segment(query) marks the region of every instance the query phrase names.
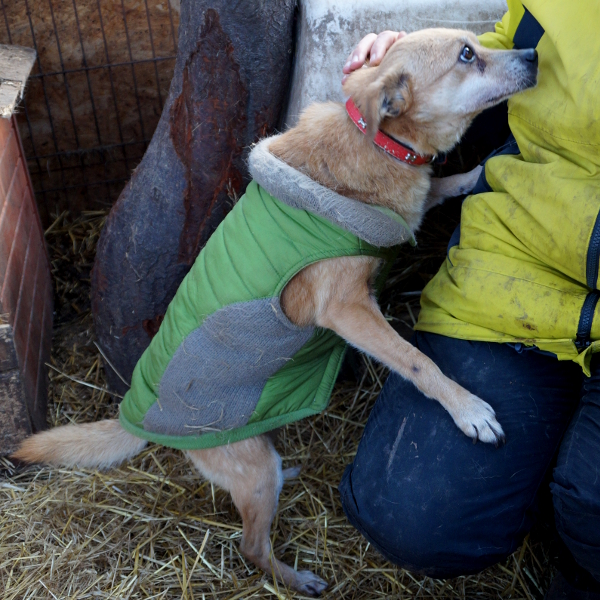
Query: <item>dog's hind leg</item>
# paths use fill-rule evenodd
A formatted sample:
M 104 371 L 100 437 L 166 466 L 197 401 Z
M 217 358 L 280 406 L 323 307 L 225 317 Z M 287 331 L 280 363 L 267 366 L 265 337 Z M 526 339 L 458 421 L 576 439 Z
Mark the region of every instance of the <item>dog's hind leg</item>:
M 270 529 L 277 507 L 279 495 L 283 481 L 281 460 L 270 439 L 263 435 L 224 446 L 202 450 L 187 451 L 188 455 L 200 473 L 214 483 L 230 492 L 243 521 L 243 532 L 240 548 L 244 556 L 266 572 L 272 575 L 285 585 L 308 596 L 317 596 L 326 589 L 327 583 L 316 575 L 309 571 L 297 571 L 272 556 L 270 540 Z
M 287 468 L 282 471 L 282 475 L 284 482 L 288 480 L 294 479 L 298 477 L 302 469 L 302 465 L 296 465 L 296 466 Z M 276 443 L 279 436 L 283 428 L 282 427 L 269 431 L 262 435 L 267 437 L 274 444 Z

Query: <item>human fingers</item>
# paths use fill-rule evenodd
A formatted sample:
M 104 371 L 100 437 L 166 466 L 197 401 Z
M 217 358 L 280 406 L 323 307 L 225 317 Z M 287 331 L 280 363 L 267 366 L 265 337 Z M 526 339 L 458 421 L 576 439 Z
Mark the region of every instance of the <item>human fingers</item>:
M 406 32 L 384 31 L 378 35 L 376 39 L 373 43 L 370 50 L 370 64 L 375 66 L 379 64 L 389 49 L 397 40 L 406 35 Z
M 346 81 L 348 74 L 364 65 L 368 56 L 371 64 L 375 66 L 379 64 L 390 47 L 399 39 L 407 35 L 405 31 L 395 32 L 387 30 L 378 35 L 374 34 L 369 34 L 363 38 L 348 57 L 343 69 L 344 75 L 342 79 L 342 84 Z
M 370 33 L 363 38 L 349 55 L 343 69 L 343 73 L 347 74 L 359 68 L 364 64 L 373 44 L 376 40 L 378 36 L 374 33 Z

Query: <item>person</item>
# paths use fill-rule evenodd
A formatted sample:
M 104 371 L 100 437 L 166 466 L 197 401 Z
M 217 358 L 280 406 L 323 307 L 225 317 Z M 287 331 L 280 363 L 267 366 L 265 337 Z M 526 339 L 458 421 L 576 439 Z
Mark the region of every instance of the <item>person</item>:
M 514 553 L 540 514 L 540 501 L 550 486 L 557 539 L 558 571 L 545 598 L 600 598 L 600 363 L 599 272 L 600 248 L 600 38 L 597 34 L 600 4 L 589 0 L 567 3 L 555 0 L 508 0 L 508 11 L 494 30 L 479 37 L 483 45 L 496 48 L 536 48 L 539 58 L 538 87 L 512 97 L 508 103 L 509 140 L 485 161 L 481 179 L 462 205 L 461 222 L 450 242 L 446 259 L 421 296 L 421 310 L 412 343 L 436 362 L 444 373 L 492 405 L 506 434 L 506 444 L 498 448 L 485 444 L 475 445 L 456 428 L 442 407 L 395 374 L 390 375 L 370 415 L 354 461 L 345 471 L 340 487 L 344 510 L 351 523 L 388 559 L 404 568 L 441 579 L 477 572 Z M 366 63 L 377 66 L 387 50 L 403 33 L 389 31 L 366 36 L 352 52 L 343 70 L 346 75 Z

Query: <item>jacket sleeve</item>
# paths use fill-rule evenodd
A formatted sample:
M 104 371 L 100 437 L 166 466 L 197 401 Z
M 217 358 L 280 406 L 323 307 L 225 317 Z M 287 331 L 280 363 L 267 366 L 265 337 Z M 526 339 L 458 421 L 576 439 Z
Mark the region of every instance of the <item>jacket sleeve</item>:
M 516 30 L 525 10 L 522 4 L 519 0 L 508 0 L 508 10 L 504 15 L 501 21 L 495 24 L 495 32 L 487 32 L 479 36 L 478 39 L 483 46 L 493 49 L 513 49 L 513 38 Z

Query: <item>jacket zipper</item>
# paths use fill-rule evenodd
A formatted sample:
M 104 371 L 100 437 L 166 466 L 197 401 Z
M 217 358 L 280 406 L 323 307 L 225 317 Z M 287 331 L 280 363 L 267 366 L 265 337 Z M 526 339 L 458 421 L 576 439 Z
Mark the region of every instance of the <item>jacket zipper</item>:
M 591 345 L 590 337 L 594 316 L 596 306 L 600 297 L 600 291 L 596 290 L 592 290 L 586 297 L 581 311 L 575 343 L 577 349 L 581 352 Z
M 581 312 L 575 342 L 576 347 L 580 352 L 586 349 L 591 343 L 590 339 L 595 310 L 597 304 L 600 297 L 600 292 L 596 289 L 598 282 L 600 255 L 600 212 L 599 212 L 592 231 L 588 248 L 586 262 L 586 280 L 587 286 L 592 290 L 586 297 Z
M 600 253 L 600 213 L 599 213 L 595 222 L 591 236 L 587 254 L 586 273 L 586 277 L 588 288 L 595 289 L 597 285 L 599 267 Z

